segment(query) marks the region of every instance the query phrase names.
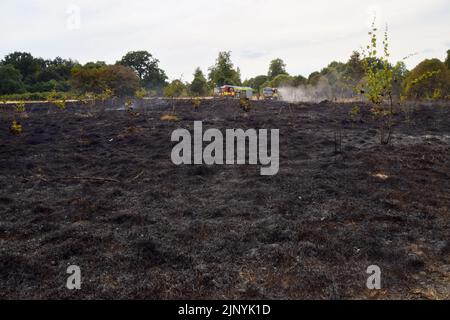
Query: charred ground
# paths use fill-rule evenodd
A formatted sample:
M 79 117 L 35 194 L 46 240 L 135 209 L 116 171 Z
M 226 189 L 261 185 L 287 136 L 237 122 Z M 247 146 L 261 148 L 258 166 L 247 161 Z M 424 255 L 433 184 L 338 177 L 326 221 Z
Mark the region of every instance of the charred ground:
M 449 227 L 450 189 L 450 107 L 418 104 L 407 118 L 401 111 L 394 118 L 394 133 L 392 145 L 380 146 L 376 123 L 367 106 L 362 105 L 361 119 L 350 120 L 351 104 L 316 104 L 254 103 L 250 113 L 241 112 L 236 102 L 204 102 L 197 112 L 188 102 L 176 102 L 177 122 L 163 122 L 159 117 L 170 108 L 170 102 L 150 101 L 134 116 L 122 110 L 101 110 L 86 106 L 69 105 L 66 111 L 38 104 L 27 108 L 27 118 L 22 120 L 24 134 L 14 135 L 7 131 L 15 113 L 7 105 L 0 110 L 0 298 L 139 298 L 163 299 L 186 298 L 348 299 L 355 298 L 449 298 L 450 274 L 450 236 Z M 205 128 L 263 128 L 280 130 L 280 173 L 273 177 L 260 176 L 258 166 L 174 166 L 170 159 L 172 131 L 177 128 L 192 128 L 194 120 L 202 120 Z M 374 293 L 366 290 L 367 266 L 375 264 L 381 266 L 383 290 Z M 83 289 L 75 292 L 66 289 L 66 268 L 73 264 L 81 266 Z M 342 154 L 335 154 L 334 132 L 342 127 L 343 141 Z

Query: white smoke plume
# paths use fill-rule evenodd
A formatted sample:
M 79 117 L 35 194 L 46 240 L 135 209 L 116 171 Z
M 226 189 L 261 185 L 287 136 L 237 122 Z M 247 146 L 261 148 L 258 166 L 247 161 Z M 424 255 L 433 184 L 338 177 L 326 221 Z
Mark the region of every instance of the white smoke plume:
M 279 88 L 281 100 L 294 103 L 299 102 L 319 102 L 325 100 L 332 100 L 332 89 L 329 84 L 326 78 L 320 78 L 316 85 L 301 85 L 297 87 L 286 86 Z
M 313 85 L 311 84 L 301 85 L 296 87 L 287 85 L 281 86 L 278 90 L 282 101 L 294 103 L 303 102 L 315 102 L 317 103 L 325 100 L 342 102 L 345 101 L 351 101 L 357 98 L 355 94 L 354 84 L 346 84 L 341 80 L 341 76 L 335 73 L 330 81 L 327 77 L 322 76 L 318 79 L 317 83 Z

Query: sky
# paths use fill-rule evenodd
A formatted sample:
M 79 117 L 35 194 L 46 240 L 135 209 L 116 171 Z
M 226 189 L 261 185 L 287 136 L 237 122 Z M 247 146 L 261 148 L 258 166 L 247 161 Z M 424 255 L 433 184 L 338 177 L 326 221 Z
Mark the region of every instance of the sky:
M 200 67 L 205 73 L 214 63 L 219 51 L 231 51 L 234 64 L 240 68 L 243 79 L 267 73 L 269 62 L 275 58 L 283 58 L 290 74 L 307 76 L 314 71 L 320 70 L 332 61 L 347 61 L 352 52 L 366 45 L 369 40 L 367 32 L 376 13 L 378 26 L 383 29 L 388 25 L 391 50 L 391 60 L 397 61 L 408 55 L 416 54 L 404 61 L 410 69 L 426 58 L 437 58 L 444 60 L 450 45 L 450 0 L 389 0 L 375 1 L 353 0 L 332 1 L 318 0 L 311 1 L 293 0 L 126 0 L 0 0 L 0 58 L 13 51 L 25 51 L 42 58 L 71 58 L 82 63 L 90 61 L 105 61 L 113 64 L 129 51 L 138 50 L 147 50 L 160 61 L 160 67 L 165 70 L 170 79 L 180 78 L 189 82 L 196 67 Z

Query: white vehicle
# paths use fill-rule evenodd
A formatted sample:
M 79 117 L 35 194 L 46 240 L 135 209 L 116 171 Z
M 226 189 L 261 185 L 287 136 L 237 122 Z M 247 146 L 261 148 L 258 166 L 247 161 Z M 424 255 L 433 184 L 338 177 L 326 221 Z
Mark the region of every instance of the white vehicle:
M 267 87 L 263 89 L 263 96 L 265 100 L 278 100 L 279 97 L 278 93 L 278 89 L 276 88 Z

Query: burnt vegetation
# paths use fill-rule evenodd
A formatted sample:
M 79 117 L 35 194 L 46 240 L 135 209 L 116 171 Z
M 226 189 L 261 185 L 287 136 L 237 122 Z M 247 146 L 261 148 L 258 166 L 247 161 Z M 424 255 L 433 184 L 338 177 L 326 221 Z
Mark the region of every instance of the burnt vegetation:
M 5 298 L 149 298 L 154 299 L 197 298 L 448 298 L 449 261 L 450 108 L 436 103 L 416 103 L 408 106 L 410 113 L 396 112 L 392 115 L 393 132 L 389 146 L 379 144 L 379 123 L 368 104 L 354 103 L 289 104 L 282 102 L 251 102 L 252 107 L 246 112 L 239 111 L 239 100 L 203 100 L 197 109 L 189 100 L 176 102 L 177 121 L 163 121 L 160 117 L 172 108 L 172 100 L 142 100 L 133 118 L 122 110 L 110 107 L 94 108 L 69 101 L 62 110 L 50 105 L 27 104 L 24 110 L 16 110 L 8 105 L 0 108 L 0 155 L 0 177 L 2 189 L 0 199 L 0 297 Z M 257 166 L 174 166 L 170 160 L 172 130 L 179 128 L 192 129 L 194 120 L 202 120 L 205 128 L 280 128 L 280 172 L 274 177 L 261 177 Z M 378 264 L 383 270 L 383 290 L 374 293 L 365 289 L 367 266 Z M 66 267 L 73 264 L 82 267 L 83 291 L 71 292 L 65 288 Z M 22 134 L 10 134 L 8 125 L 26 112 Z M 341 127 L 339 153 L 336 153 L 336 139 L 334 127 Z M 348 117 L 353 112 L 358 118 Z

